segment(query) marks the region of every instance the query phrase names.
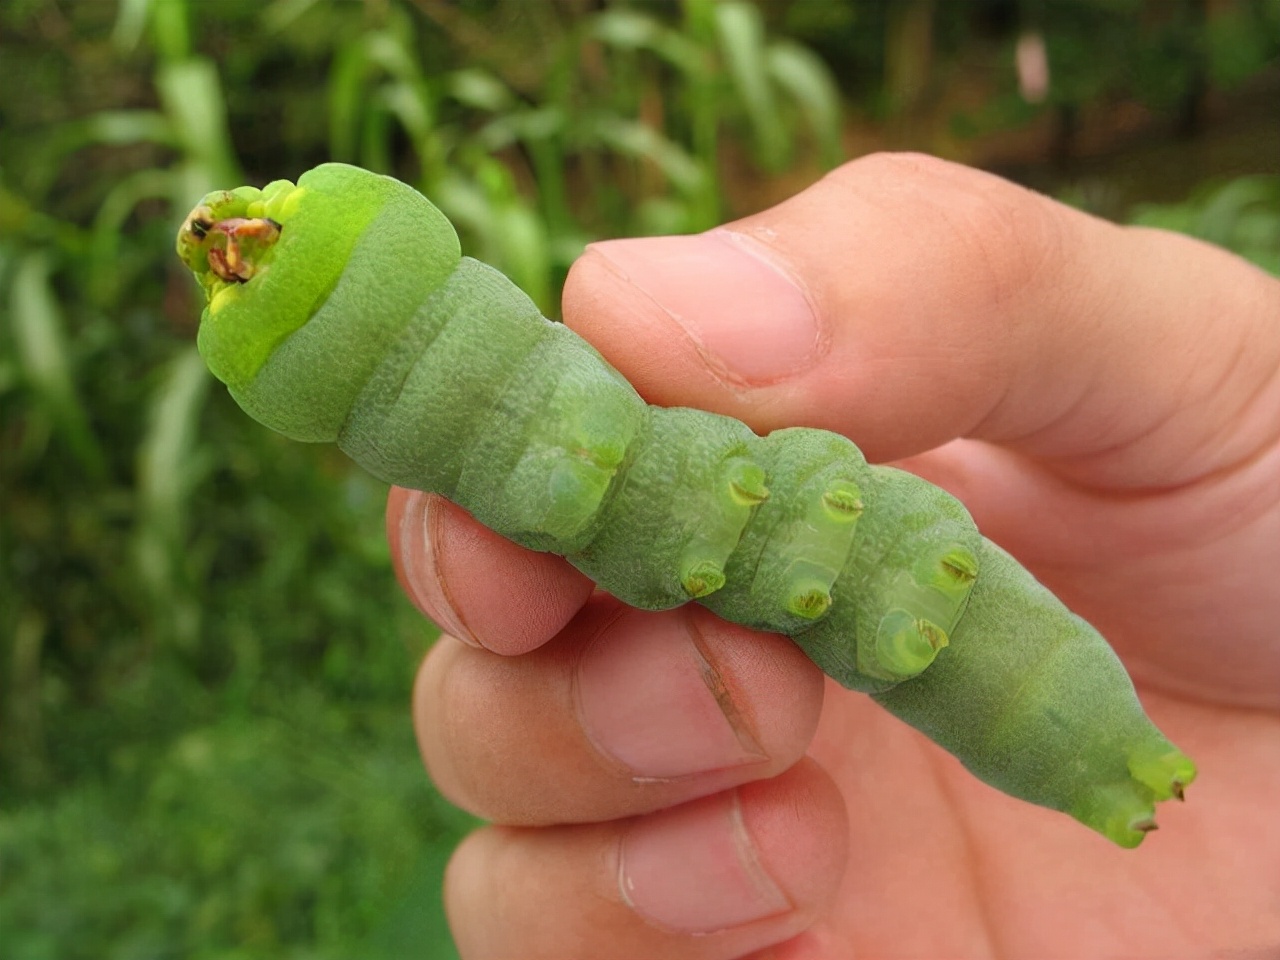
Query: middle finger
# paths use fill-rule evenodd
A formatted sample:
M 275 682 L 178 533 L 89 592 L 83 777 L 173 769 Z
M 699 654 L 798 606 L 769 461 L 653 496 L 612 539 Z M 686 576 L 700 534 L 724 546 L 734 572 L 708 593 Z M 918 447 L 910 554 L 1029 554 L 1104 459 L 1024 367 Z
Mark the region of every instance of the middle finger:
M 415 689 L 415 723 L 424 760 L 438 788 L 456 804 L 485 819 L 510 825 L 594 822 L 645 813 L 783 772 L 803 755 L 815 731 L 822 700 L 822 675 L 794 644 L 780 635 L 759 633 L 725 622 L 695 605 L 657 613 L 634 610 L 599 594 L 549 643 L 520 657 L 503 657 L 443 637 L 423 663 Z

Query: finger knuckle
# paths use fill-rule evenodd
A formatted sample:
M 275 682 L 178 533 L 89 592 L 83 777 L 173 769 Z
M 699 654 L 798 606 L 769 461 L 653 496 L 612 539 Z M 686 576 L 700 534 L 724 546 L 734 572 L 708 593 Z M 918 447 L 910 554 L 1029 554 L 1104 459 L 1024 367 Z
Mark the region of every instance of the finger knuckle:
M 1066 262 L 1068 219 L 1062 215 L 1065 208 L 1039 194 L 997 176 L 931 156 L 912 153 L 874 153 L 846 164 L 832 174 L 842 185 L 895 206 L 895 216 L 925 224 L 934 236 L 934 255 L 941 267 L 976 278 L 983 298 L 999 302 L 1019 298 L 1056 281 Z

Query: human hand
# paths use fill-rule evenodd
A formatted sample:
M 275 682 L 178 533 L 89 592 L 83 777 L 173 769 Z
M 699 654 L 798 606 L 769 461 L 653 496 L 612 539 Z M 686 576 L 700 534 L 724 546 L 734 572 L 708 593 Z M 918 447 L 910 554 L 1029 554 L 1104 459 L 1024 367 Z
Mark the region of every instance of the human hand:
M 971 777 L 949 756 L 866 699 L 827 683 L 790 641 L 727 624 L 694 605 L 656 614 L 621 608 L 561 559 L 512 546 L 437 497 L 393 491 L 387 523 L 407 591 L 448 633 L 423 663 L 414 710 L 423 756 L 438 787 L 456 803 L 494 822 L 462 844 L 447 873 L 446 906 L 463 957 L 790 958 L 873 957 L 1256 958 L 1280 955 L 1280 836 L 1266 802 L 1280 792 L 1280 593 L 1270 585 L 1280 557 L 1280 283 L 1224 253 L 1175 235 L 1111 226 L 978 172 L 918 156 L 875 156 L 848 165 L 784 204 L 704 237 L 600 243 L 576 264 L 565 293 L 565 317 L 655 404 L 697 406 L 738 417 L 760 432 L 800 424 L 846 433 L 875 461 L 896 460 L 961 497 L 986 535 L 1006 547 L 1113 642 L 1133 674 L 1151 717 L 1201 768 L 1186 805 L 1162 805 L 1161 830 L 1137 851 L 1122 851 L 1061 815 L 1009 799 Z

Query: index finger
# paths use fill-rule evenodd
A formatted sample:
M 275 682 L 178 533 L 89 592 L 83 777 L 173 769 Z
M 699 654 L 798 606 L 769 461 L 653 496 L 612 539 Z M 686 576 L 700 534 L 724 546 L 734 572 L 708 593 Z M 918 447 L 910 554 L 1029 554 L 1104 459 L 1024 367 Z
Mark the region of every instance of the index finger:
M 446 632 L 470 644 L 511 656 L 537 648 L 559 632 L 584 604 L 595 588 L 590 580 L 558 556 L 526 550 L 483 526 L 461 508 L 436 495 L 393 487 L 388 498 L 387 531 L 398 580 L 415 605 Z

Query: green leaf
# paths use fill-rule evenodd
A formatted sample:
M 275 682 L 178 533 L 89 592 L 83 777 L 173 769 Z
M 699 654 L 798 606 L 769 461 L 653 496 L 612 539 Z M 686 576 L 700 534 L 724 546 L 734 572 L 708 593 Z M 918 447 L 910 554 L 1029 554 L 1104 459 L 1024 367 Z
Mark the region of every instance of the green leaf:
M 190 498 L 195 487 L 212 466 L 212 456 L 199 442 L 199 420 L 212 379 L 193 344 L 171 360 L 165 378 L 149 404 L 147 429 L 137 456 L 137 524 L 132 550 L 139 575 L 169 623 L 165 634 L 181 649 L 192 649 L 197 639 L 201 612 L 197 597 L 183 576 Z
M 148 408 L 148 428 L 138 451 L 138 490 L 140 513 L 143 522 L 160 530 L 174 543 L 180 542 L 191 492 L 211 465 L 208 454 L 199 455 L 199 421 L 212 379 L 195 346 L 191 345 L 174 357 L 159 388 L 153 396 Z
M 276 32 L 285 30 L 319 2 L 319 0 L 276 0 L 263 12 L 262 19 L 263 26 L 266 30 Z
M 356 41 L 344 45 L 337 51 L 329 75 L 328 106 L 329 128 L 329 151 L 332 159 L 347 162 L 355 161 L 357 155 L 367 61 L 363 42 Z
M 767 170 L 778 171 L 788 159 L 784 120 L 780 114 L 769 80 L 769 66 L 766 55 L 764 27 L 760 13 L 755 6 L 740 2 L 726 2 L 716 6 L 715 12 L 718 40 L 731 78 L 745 111 L 752 133 L 758 160 Z
M 112 34 L 112 41 L 117 50 L 122 53 L 130 53 L 136 49 L 141 40 L 146 27 L 151 0 L 119 0 L 116 22 Z
M 505 83 L 491 73 L 482 69 L 473 67 L 454 71 L 447 77 L 446 88 L 450 97 L 468 107 L 494 113 L 511 108 L 515 101 L 511 91 Z
M 613 116 L 604 116 L 596 119 L 591 128 L 601 142 L 623 154 L 647 160 L 655 164 L 682 193 L 694 193 L 702 189 L 706 181 L 706 171 L 682 146 L 642 123 Z
M 47 256 L 40 251 L 24 255 L 17 263 L 10 288 L 9 315 L 21 373 L 40 401 L 80 464 L 93 478 L 100 479 L 106 475 L 106 458 L 90 427 L 87 411 L 76 391 L 62 313 L 51 284 L 51 267 Z
M 104 110 L 90 116 L 81 123 L 71 126 L 69 139 L 74 139 L 76 148 L 82 143 L 97 143 L 114 146 L 145 142 L 167 145 L 175 144 L 175 130 L 169 119 L 160 112 L 148 110 Z
M 841 141 L 842 125 L 842 112 L 839 92 L 827 66 L 816 54 L 796 42 L 780 41 L 771 44 L 766 53 L 769 75 L 792 99 L 803 114 L 819 146 L 822 162 L 828 169 L 837 165 L 845 158 Z
M 206 172 L 210 183 L 205 192 L 214 188 L 214 184 L 236 184 L 242 179 L 232 148 L 223 96 L 216 66 L 212 61 L 205 58 L 192 58 L 160 65 L 155 82 L 167 114 L 174 126 L 178 141 L 194 162 Z
M 145 200 L 159 198 L 178 200 L 180 179 L 171 171 L 158 169 L 143 169 L 121 179 L 112 186 L 100 205 L 92 227 L 88 261 L 89 269 L 88 289 L 94 302 L 108 307 L 117 301 L 121 277 L 119 266 L 126 222 L 137 206 Z
M 648 51 L 671 64 L 686 74 L 695 77 L 706 75 L 709 71 L 708 57 L 697 43 L 654 17 L 624 8 L 613 8 L 603 12 L 593 19 L 589 33 L 597 40 L 616 49 L 636 51 Z
M 150 4 L 151 21 L 155 46 L 163 59 L 174 64 L 189 59 L 191 52 L 191 39 L 186 0 L 161 0 Z

